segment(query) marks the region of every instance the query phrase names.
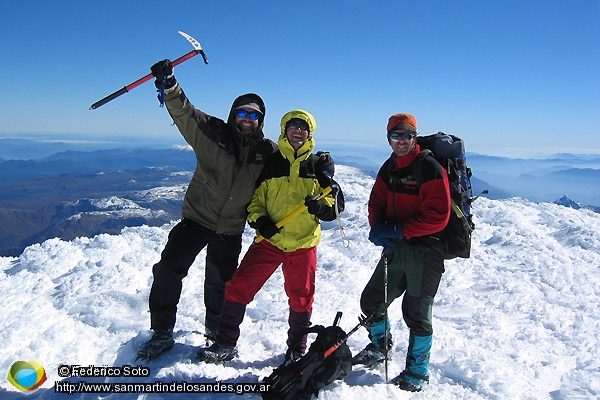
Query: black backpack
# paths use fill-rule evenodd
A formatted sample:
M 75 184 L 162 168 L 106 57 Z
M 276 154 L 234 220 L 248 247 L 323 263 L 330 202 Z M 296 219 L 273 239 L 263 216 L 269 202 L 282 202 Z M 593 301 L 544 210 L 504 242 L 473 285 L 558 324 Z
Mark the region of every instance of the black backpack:
M 336 380 L 345 378 L 352 371 L 352 354 L 346 342 L 348 336 L 337 324 L 342 313 L 338 313 L 333 326 L 325 327 L 318 325 L 307 328 L 305 333 L 317 333 L 317 337 L 311 345 L 308 352 L 302 357 L 291 363 L 287 352 L 285 362 L 276 368 L 270 376 L 264 379 L 261 383 L 269 386 L 267 392 L 262 393 L 262 398 L 266 400 L 309 400 L 313 394 L 317 397 L 319 390 Z
M 475 227 L 472 220 L 471 203 L 478 197 L 473 197 L 470 178 L 472 174 L 471 169 L 467 167 L 464 142 L 456 136 L 438 132 L 439 133 L 426 136 L 417 136 L 417 141 L 421 149 L 420 158 L 431 154 L 447 172 L 449 181 L 452 206 L 452 210 L 449 221 L 444 231 L 444 236 L 446 243 L 445 259 L 452 259 L 457 257 L 470 258 L 471 242 L 471 235 Z

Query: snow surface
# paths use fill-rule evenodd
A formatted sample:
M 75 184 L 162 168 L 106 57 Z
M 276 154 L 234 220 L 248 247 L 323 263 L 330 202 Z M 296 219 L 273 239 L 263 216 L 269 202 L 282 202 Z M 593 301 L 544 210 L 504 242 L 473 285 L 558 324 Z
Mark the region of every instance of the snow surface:
M 474 203 L 475 229 L 472 258 L 448 261 L 434 308 L 434 339 L 430 366 L 431 382 L 422 393 L 407 393 L 385 383 L 384 366 L 368 369 L 357 366 L 345 380 L 335 382 L 319 393 L 319 399 L 593 399 L 600 398 L 600 322 L 600 215 L 587 210 L 576 210 L 548 203 L 537 204 L 520 198 L 497 201 L 481 198 Z M 4 301 L 0 321 L 0 368 L 4 376 L 16 360 L 38 360 L 45 368 L 49 380 L 28 398 L 54 398 L 60 365 L 105 366 L 141 365 L 135 359 L 138 346 L 150 337 L 147 299 L 152 281 L 151 266 L 158 261 L 172 223 L 164 226 L 125 228 L 119 236 L 106 234 L 66 242 L 56 238 L 28 247 L 20 257 L 0 257 L 0 292 Z M 176 346 L 168 353 L 145 365 L 151 369 L 149 378 L 67 378 L 72 382 L 144 383 L 185 381 L 189 383 L 257 383 L 282 362 L 286 337 L 288 308 L 280 271 L 276 272 L 248 307 L 239 344 L 239 358 L 220 366 L 195 362 L 196 348 L 205 344 L 203 333 L 204 310 L 202 295 L 204 250 L 197 259 L 184 283 L 175 334 Z M 357 169 L 338 165 L 336 176 L 346 194 L 346 207 L 341 222 L 350 247 L 345 247 L 337 222 L 323 223 L 323 239 L 318 251 L 319 260 L 313 324 L 331 325 L 337 310 L 344 312 L 340 324 L 348 332 L 358 323 L 360 295 L 382 251 L 368 241 L 367 202 L 373 179 Z M 408 336 L 398 299 L 390 308 L 394 340 L 393 359 L 389 364 L 389 379 L 402 372 Z M 66 398 L 103 398 L 152 399 L 188 397 L 174 394 L 106 394 L 62 395 Z M 354 354 L 368 343 L 366 331 L 362 328 L 347 340 Z M 24 397 L 5 379 L 0 379 L 0 399 Z M 252 241 L 253 233 L 248 229 L 244 236 L 244 252 Z M 236 394 L 215 394 L 206 397 L 240 399 Z M 246 394 L 240 398 L 261 398 L 256 394 Z
M 76 220 L 80 219 L 85 215 L 99 215 L 108 216 L 114 219 L 121 218 L 126 218 L 141 217 L 146 219 L 157 218 L 168 214 L 163 210 L 158 210 L 154 211 L 150 209 L 142 207 L 133 201 L 128 199 L 124 199 L 116 196 L 112 196 L 108 198 L 96 199 L 81 199 L 74 203 L 76 206 L 87 203 L 92 207 L 98 209 L 94 211 L 88 211 L 76 213 L 68 218 L 70 220 Z M 142 197 L 156 196 L 157 193 L 149 190 L 131 193 L 134 197 L 138 192 Z M 162 191 L 166 195 L 165 200 L 180 194 L 174 190 Z M 180 198 L 183 198 L 183 192 L 180 191 L 181 195 Z

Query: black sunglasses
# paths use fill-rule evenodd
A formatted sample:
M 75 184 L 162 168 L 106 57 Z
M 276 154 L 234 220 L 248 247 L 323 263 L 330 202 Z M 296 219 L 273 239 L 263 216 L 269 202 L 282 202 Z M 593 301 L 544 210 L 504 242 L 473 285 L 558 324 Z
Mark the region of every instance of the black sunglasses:
M 288 129 L 294 130 L 297 129 L 304 131 L 308 131 L 309 129 L 308 123 L 307 123 L 303 121 L 291 121 L 293 122 L 288 122 L 288 123 L 286 127 Z
M 394 133 L 389 136 L 389 138 L 392 142 L 396 142 L 400 140 L 401 137 L 404 141 L 409 141 L 415 137 L 416 135 L 413 133 L 406 132 L 406 133 L 399 134 L 401 133 Z

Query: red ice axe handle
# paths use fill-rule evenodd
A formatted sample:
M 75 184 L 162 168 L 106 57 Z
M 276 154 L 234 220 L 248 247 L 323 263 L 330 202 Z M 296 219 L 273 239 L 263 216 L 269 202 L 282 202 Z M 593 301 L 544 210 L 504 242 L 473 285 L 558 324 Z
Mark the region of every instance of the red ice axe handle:
M 124 87 L 109 95 L 95 103 L 90 106 L 90 110 L 95 109 L 103 105 L 124 94 L 142 84 L 154 78 L 151 72 L 150 74 L 147 75 Z M 190 59 L 198 54 L 201 54 L 206 65 L 208 62 L 206 56 L 202 50 L 193 50 L 171 62 L 172 65 L 175 66 L 180 64 Z

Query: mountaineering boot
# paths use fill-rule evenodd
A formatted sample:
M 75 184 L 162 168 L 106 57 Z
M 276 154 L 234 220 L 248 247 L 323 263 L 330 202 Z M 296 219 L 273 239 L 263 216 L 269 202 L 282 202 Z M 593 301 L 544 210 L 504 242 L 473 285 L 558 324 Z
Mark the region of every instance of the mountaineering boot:
M 428 377 L 423 377 L 427 379 L 421 379 L 417 377 L 409 375 L 407 371 L 404 371 L 400 374 L 389 382 L 397 386 L 401 389 L 406 391 L 415 392 L 420 392 L 425 383 L 428 383 L 429 381 Z M 419 382 L 415 382 L 416 379 Z
M 197 359 L 209 363 L 217 363 L 229 361 L 238 355 L 238 353 L 235 347 L 227 347 L 217 342 L 215 342 L 210 346 L 206 348 L 201 348 L 197 353 Z
M 367 346 L 352 358 L 352 365 L 357 365 L 362 364 L 368 367 L 378 363 L 383 362 L 386 358 L 386 352 L 388 361 L 391 359 L 390 351 L 393 345 L 392 336 L 390 333 L 390 325 L 389 320 L 382 319 L 381 321 L 373 322 L 369 325 L 367 327 L 371 341 Z M 387 343 L 387 351 L 386 348 L 386 341 Z M 387 326 L 387 333 L 386 330 L 386 324 Z
M 239 327 L 243 320 L 246 308 L 245 304 L 238 303 L 225 300 L 223 304 L 218 330 L 211 345 L 198 350 L 197 355 L 198 360 L 210 363 L 216 363 L 228 361 L 239 355 L 235 347 L 240 334 Z
M 352 365 L 365 365 L 365 367 L 370 367 L 376 364 L 383 362 L 385 359 L 385 353 L 383 349 L 383 345 L 380 347 L 370 342 L 365 348 L 355 355 L 352 359 Z M 388 355 L 387 357 L 388 361 L 391 360 L 391 355 L 388 347 Z
M 288 338 L 286 343 L 291 351 L 291 355 L 300 358 L 305 353 L 307 345 L 307 335 L 306 330 L 310 325 L 311 311 L 305 312 L 297 312 L 290 309 L 289 312 L 288 325 L 289 323 Z
M 145 360 L 150 361 L 156 358 L 161 354 L 173 348 L 174 344 L 174 340 L 172 334 L 172 330 L 155 330 L 153 335 L 148 341 L 144 343 L 139 347 L 138 352 L 137 359 Z
M 289 348 L 288 349 L 286 352 L 286 356 L 289 360 L 289 362 L 294 362 L 298 360 L 303 356 L 305 352 L 297 349 L 293 349 Z
M 411 331 L 409 339 L 409 347 L 407 352 L 406 367 L 402 373 L 390 382 L 398 386 L 403 390 L 414 392 L 421 391 L 424 385 L 429 383 L 429 378 L 428 367 L 432 342 L 432 335 L 426 336 L 416 336 Z
M 299 350 L 292 350 L 290 354 L 290 358 L 292 362 L 294 362 L 300 359 L 304 354 L 304 352 Z
M 206 339 L 206 345 L 204 346 L 208 347 L 213 343 L 216 341 L 216 337 L 217 333 L 214 331 L 207 328 L 205 333 L 204 335 Z

